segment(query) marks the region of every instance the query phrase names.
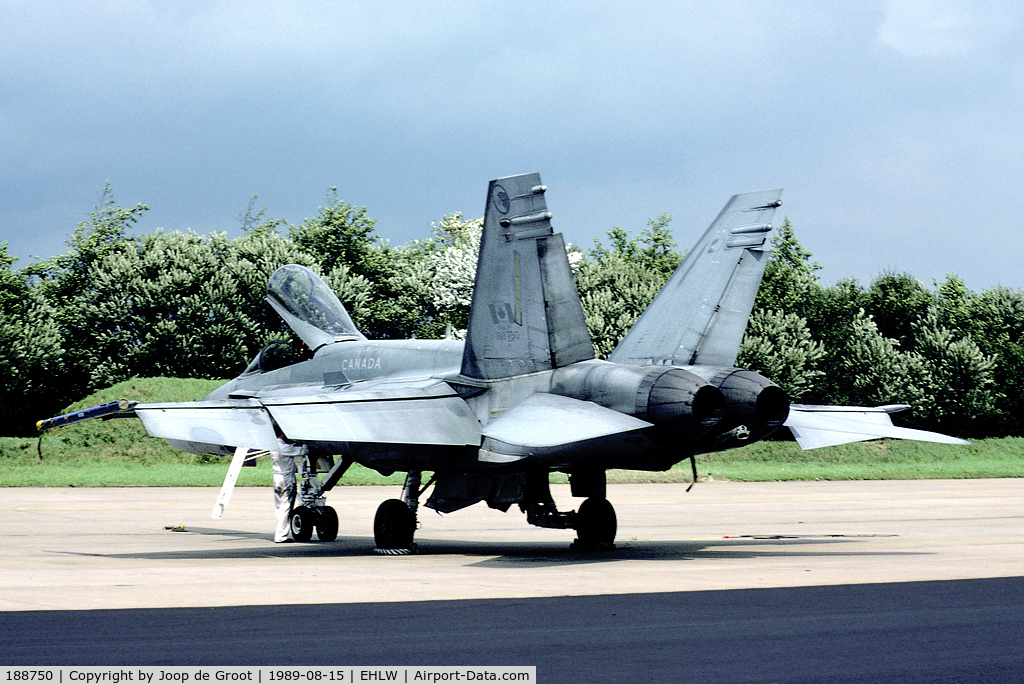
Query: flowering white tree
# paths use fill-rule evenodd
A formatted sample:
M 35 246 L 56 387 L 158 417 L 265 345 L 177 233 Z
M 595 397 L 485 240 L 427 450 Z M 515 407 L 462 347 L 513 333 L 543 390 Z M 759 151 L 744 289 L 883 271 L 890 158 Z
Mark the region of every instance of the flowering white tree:
M 438 224 L 432 224 L 434 249 L 430 253 L 430 262 L 433 272 L 433 277 L 428 286 L 428 298 L 442 320 L 451 325 L 453 337 L 464 340 L 467 325 L 469 307 L 471 302 L 481 238 L 483 219 L 464 220 L 461 212 L 446 215 Z

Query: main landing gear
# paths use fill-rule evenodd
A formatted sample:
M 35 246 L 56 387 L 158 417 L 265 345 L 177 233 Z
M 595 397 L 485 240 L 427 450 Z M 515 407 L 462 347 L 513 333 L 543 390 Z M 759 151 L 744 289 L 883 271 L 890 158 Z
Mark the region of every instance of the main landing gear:
M 520 505 L 530 524 L 541 527 L 559 529 L 575 529 L 578 535 L 571 547 L 575 550 L 600 551 L 613 550 L 617 527 L 617 518 L 613 506 L 605 497 L 604 470 L 596 473 L 570 474 L 570 480 L 573 496 L 587 496 L 577 511 L 559 512 L 550 493 L 547 472 L 528 473 L 524 493 L 524 500 Z
M 529 524 L 546 528 L 576 530 L 577 536 L 571 547 L 576 550 L 599 551 L 613 550 L 617 527 L 617 518 L 612 504 L 607 500 L 604 471 L 570 473 L 570 482 L 573 496 L 586 498 L 577 511 L 559 511 L 551 495 L 547 471 L 528 472 L 521 482 L 521 499 L 513 492 L 511 501 L 519 500 Z M 314 529 L 320 541 L 333 541 L 338 535 L 338 516 L 334 509 L 324 504 L 323 494 L 337 482 L 347 465 L 342 461 L 336 465 L 321 456 L 317 461 L 307 456 L 300 467 L 299 491 L 302 503 L 292 511 L 290 520 L 292 537 L 295 541 L 304 542 L 311 540 Z M 407 474 L 400 498 L 386 500 L 378 507 L 374 521 L 375 552 L 388 555 L 404 555 L 416 552 L 415 533 L 418 527 L 417 514 L 419 499 L 426 487 L 422 487 L 422 472 L 412 471 Z M 322 484 L 317 477 L 317 473 L 328 473 Z M 508 502 L 500 509 L 507 510 Z
M 584 550 L 611 550 L 615 548 L 614 541 L 617 530 L 617 518 L 612 504 L 606 498 L 591 497 L 584 501 L 577 512 L 575 528 L 578 536 L 572 547 Z
M 418 499 L 422 492 L 421 486 L 422 472 L 412 471 L 407 474 L 401 499 L 388 499 L 379 506 L 374 519 L 374 537 L 377 553 L 388 555 L 404 555 L 414 553 L 416 548 L 413 538 L 418 525 L 417 520 Z
M 577 511 L 558 511 L 551 494 L 546 470 L 527 474 L 522 486 L 521 509 L 526 513 L 528 522 L 535 526 L 558 529 L 576 529 L 577 538 L 572 545 L 573 550 L 606 551 L 615 549 L 614 541 L 617 530 L 617 520 L 613 506 L 605 497 L 605 484 L 604 471 L 571 474 L 570 480 L 574 496 L 587 497 Z M 387 499 L 378 508 L 374 522 L 375 551 L 380 554 L 399 555 L 415 553 L 416 545 L 413 540 L 418 525 L 417 518 L 418 500 L 425 487 L 421 487 L 422 473 L 415 471 L 407 473 L 401 499 Z
M 335 509 L 325 504 L 324 493 L 333 487 L 350 465 L 347 461 L 334 462 L 330 457 L 309 455 L 300 462 L 297 481 L 299 505 L 292 510 L 289 522 L 293 540 L 297 542 L 309 542 L 315 529 L 319 541 L 332 542 L 337 538 L 339 527 L 339 519 Z M 319 474 L 324 474 L 326 478 L 321 482 Z

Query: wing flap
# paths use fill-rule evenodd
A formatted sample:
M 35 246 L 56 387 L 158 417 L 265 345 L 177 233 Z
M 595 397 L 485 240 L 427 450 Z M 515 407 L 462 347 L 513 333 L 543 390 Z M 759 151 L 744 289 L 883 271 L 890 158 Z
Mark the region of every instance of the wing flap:
M 304 441 L 380 443 L 448 446 L 479 446 L 481 440 L 480 425 L 469 406 L 460 397 L 439 397 L 426 399 L 395 399 L 354 402 L 297 402 L 268 404 L 267 409 L 290 440 Z
M 244 399 L 138 405 L 135 411 L 151 436 L 169 439 L 179 448 L 196 453 L 206 453 L 211 445 L 274 451 L 279 447 L 274 427 L 275 422 L 290 441 L 346 442 L 454 446 L 479 446 L 481 441 L 480 425 L 469 406 L 447 384 L 434 382 L 424 386 L 400 387 L 383 383 L 357 391 L 276 396 Z
M 403 381 L 388 380 L 384 381 L 363 381 L 345 388 L 311 394 L 308 387 L 300 388 L 287 392 L 276 390 L 254 396 L 265 406 L 300 404 L 341 404 L 405 399 L 420 400 L 458 396 L 455 390 L 447 383 L 435 380 L 423 381 Z
M 938 433 L 894 426 L 886 410 L 850 407 L 797 408 L 793 406 L 784 424 L 790 429 L 801 448 L 805 450 L 881 438 L 891 438 L 959 445 L 969 445 L 966 441 Z

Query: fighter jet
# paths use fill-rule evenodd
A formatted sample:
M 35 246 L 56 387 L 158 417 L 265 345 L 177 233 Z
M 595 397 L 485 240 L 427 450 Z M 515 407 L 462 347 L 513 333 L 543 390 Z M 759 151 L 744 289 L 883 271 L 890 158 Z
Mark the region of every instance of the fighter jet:
M 294 264 L 282 267 L 269 279 L 267 300 L 312 353 L 302 357 L 280 353 L 285 342 L 271 343 L 235 378 L 199 402 L 107 405 L 80 417 L 137 416 L 149 433 L 188 453 L 234 455 L 214 517 L 222 510 L 243 459 L 254 452 L 278 449 L 278 435 L 309 447 L 299 469 L 300 504 L 291 512 L 291 532 L 296 541 L 336 539 L 339 517 L 324 499 L 354 462 L 384 474 L 407 473 L 400 497 L 383 501 L 374 519 L 376 549 L 397 554 L 413 549 L 420 499 L 431 490 L 423 505 L 445 514 L 482 502 L 502 512 L 517 504 L 532 526 L 575 530 L 578 548 L 613 548 L 617 525 L 615 510 L 607 498 L 606 472 L 613 469 L 662 471 L 690 458 L 696 480 L 696 456 L 750 444 L 786 426 L 805 449 L 883 437 L 967 444 L 940 434 L 894 427 L 888 415 L 906 406 L 836 407 L 792 405 L 783 389 L 757 373 L 735 367 L 737 353 L 769 255 L 768 240 L 781 189 L 734 195 L 608 359 L 596 359 L 562 236 L 554 231 L 540 175 L 527 174 L 490 181 L 466 340 L 369 340 L 358 330 L 334 292 L 311 270 Z M 548 487 L 551 472 L 567 473 L 572 496 L 584 499 L 575 511 L 558 510 Z M 46 428 L 75 420 L 77 414 L 41 421 Z

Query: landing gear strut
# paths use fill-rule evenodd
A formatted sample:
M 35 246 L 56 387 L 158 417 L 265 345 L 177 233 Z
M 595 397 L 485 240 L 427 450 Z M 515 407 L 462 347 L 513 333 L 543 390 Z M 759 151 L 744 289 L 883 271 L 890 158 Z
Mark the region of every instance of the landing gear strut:
M 325 505 L 324 493 L 334 486 L 350 465 L 347 461 L 334 462 L 330 457 L 309 455 L 300 461 L 298 476 L 298 498 L 301 504 L 293 509 L 290 518 L 291 535 L 295 542 L 309 542 L 315 529 L 319 541 L 330 542 L 336 540 L 339 528 L 339 521 L 337 513 L 332 507 Z M 319 481 L 318 474 L 327 474 L 323 482 Z

